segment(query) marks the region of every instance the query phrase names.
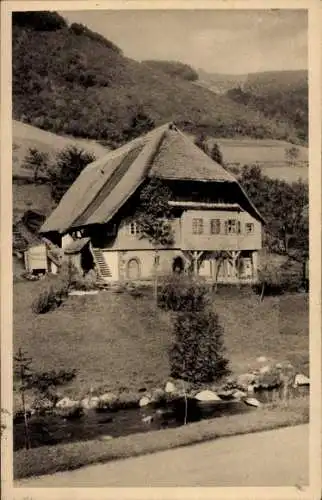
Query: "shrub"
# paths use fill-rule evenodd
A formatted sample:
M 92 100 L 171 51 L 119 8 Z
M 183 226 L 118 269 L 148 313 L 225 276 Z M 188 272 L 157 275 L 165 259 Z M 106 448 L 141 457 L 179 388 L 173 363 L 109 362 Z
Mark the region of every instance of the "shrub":
M 166 310 L 181 311 L 196 311 L 201 310 L 210 303 L 211 299 L 209 292 L 209 287 L 201 280 L 187 275 L 175 274 L 165 278 L 158 295 L 158 305 Z
M 303 279 L 302 276 L 301 269 L 298 269 L 288 261 L 281 265 L 273 264 L 275 263 L 269 260 L 259 269 L 258 278 L 258 282 L 253 286 L 254 292 L 260 295 L 262 300 L 265 294 L 266 296 L 281 295 L 286 292 L 291 292 L 298 291 L 302 284 Z
M 60 268 L 59 275 L 59 280 L 64 287 L 70 288 L 75 281 L 79 276 L 80 274 L 78 270 L 74 264 L 69 260 L 65 260 L 62 264 Z
M 44 314 L 56 308 L 57 306 L 57 302 L 56 297 L 54 291 L 52 287 L 41 292 L 37 298 L 33 301 L 32 305 L 32 309 L 34 313 L 39 314 Z
M 62 197 L 87 165 L 95 160 L 96 158 L 94 154 L 86 151 L 74 145 L 68 146 L 62 150 L 56 155 L 55 166 L 50 172 L 50 179 L 52 195 L 55 202 L 58 203 Z
M 98 288 L 97 283 L 97 278 L 96 274 L 94 270 L 90 270 L 85 276 L 82 276 L 79 272 L 75 274 L 71 282 L 71 287 L 77 290 L 88 291 L 92 290 L 96 290 Z
M 208 383 L 220 379 L 229 373 L 228 366 L 228 361 L 224 356 L 223 335 L 223 331 L 219 323 L 217 314 L 207 307 L 204 310 L 179 312 L 176 317 L 174 327 L 175 338 L 169 352 L 171 371 L 171 376 L 175 378 L 180 378 L 186 381 L 194 383 Z
M 49 287 L 41 292 L 37 298 L 33 301 L 32 305 L 32 309 L 35 314 L 44 314 L 60 306 L 63 301 L 67 298 L 68 294 L 68 286 L 65 284 L 57 284 L 59 285 Z

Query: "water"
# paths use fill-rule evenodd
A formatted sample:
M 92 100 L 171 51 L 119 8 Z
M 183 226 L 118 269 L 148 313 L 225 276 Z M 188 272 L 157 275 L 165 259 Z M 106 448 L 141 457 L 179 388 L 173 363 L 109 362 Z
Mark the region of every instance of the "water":
M 179 399 L 159 409 L 150 407 L 125 409 L 112 412 L 110 411 L 98 412 L 94 410 L 88 410 L 83 416 L 73 419 L 68 419 L 57 416 L 49 415 L 41 417 L 30 417 L 29 422 L 30 439 L 32 448 L 48 445 L 96 439 L 103 436 L 110 436 L 114 438 L 131 434 L 182 426 L 184 422 L 189 423 L 211 418 L 220 418 L 221 416 L 239 414 L 256 410 L 256 408 L 247 405 L 240 401 L 221 401 L 200 403 L 193 399 L 189 399 L 186 407 L 184 399 Z M 23 421 L 15 421 L 14 426 L 14 451 L 23 448 L 25 444 L 24 429 Z M 277 392 L 265 390 L 255 394 L 256 399 L 264 403 L 276 400 Z M 292 397 L 296 397 L 308 394 L 308 388 L 302 387 L 293 392 Z M 152 421 L 148 423 L 142 420 L 146 417 L 152 417 Z

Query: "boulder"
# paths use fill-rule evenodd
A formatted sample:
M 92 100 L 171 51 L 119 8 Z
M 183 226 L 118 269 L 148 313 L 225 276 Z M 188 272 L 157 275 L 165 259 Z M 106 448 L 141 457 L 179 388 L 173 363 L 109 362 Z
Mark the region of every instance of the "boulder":
M 196 399 L 199 401 L 220 401 L 221 399 L 215 392 L 208 390 L 204 390 L 200 392 L 199 392 L 195 395 L 195 399 Z
M 255 360 L 259 363 L 264 363 L 268 360 L 267 359 L 265 356 L 261 356 L 259 357 Z
M 101 395 L 100 394 L 99 399 L 100 403 L 104 403 L 108 404 L 109 403 L 113 403 L 117 400 L 117 396 L 115 394 L 111 393 L 105 393 Z
M 244 401 L 247 405 L 256 407 L 260 407 L 261 405 L 261 403 L 255 398 L 246 398 Z
M 296 374 L 294 381 L 294 385 L 295 387 L 300 386 L 305 386 L 310 385 L 310 379 L 306 376 L 303 374 Z
M 246 397 L 247 397 L 247 393 L 243 391 L 241 391 L 237 389 L 238 390 L 233 391 L 233 398 L 237 400 L 240 400 Z
M 103 441 L 108 441 L 113 439 L 113 436 L 107 435 L 101 435 L 99 439 Z
M 163 400 L 165 399 L 165 391 L 159 387 L 152 392 L 151 401 L 153 403 L 158 403 Z
M 79 406 L 79 402 L 74 400 L 71 400 L 69 397 L 65 397 L 63 398 L 57 402 L 56 407 L 57 408 L 62 409 L 73 408 L 77 406 Z
M 143 396 L 140 400 L 139 402 L 139 406 L 142 407 L 144 407 L 150 404 L 151 403 L 151 399 L 147 396 Z
M 99 404 L 100 398 L 96 397 L 87 397 L 83 399 L 82 399 L 80 403 L 82 408 L 87 410 L 97 408 L 98 404 Z
M 232 389 L 228 389 L 230 390 L 220 390 L 220 392 L 218 392 L 218 396 L 222 399 L 225 400 L 229 400 L 234 398 L 234 390 Z
M 151 424 L 153 421 L 153 416 L 151 415 L 147 416 L 146 416 L 142 418 L 142 422 L 147 424 Z
M 270 372 L 271 370 L 271 369 L 270 365 L 265 365 L 261 367 L 259 371 L 261 375 L 262 374 L 265 374 Z
M 244 390 L 248 390 L 246 389 L 250 386 L 248 385 L 256 384 L 258 377 L 256 374 L 252 373 L 246 373 L 238 376 L 236 382 L 238 387 Z
M 169 381 L 166 384 L 165 388 L 165 392 L 168 393 L 173 393 L 177 392 L 177 389 L 173 382 Z

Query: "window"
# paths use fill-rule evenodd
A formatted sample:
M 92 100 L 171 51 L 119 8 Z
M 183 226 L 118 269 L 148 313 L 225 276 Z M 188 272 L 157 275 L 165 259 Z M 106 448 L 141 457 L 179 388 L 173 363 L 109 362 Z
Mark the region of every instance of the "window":
M 221 223 L 220 219 L 211 219 L 210 222 L 210 233 L 213 234 L 220 234 L 221 225 L 220 221 Z
M 241 228 L 240 221 L 238 221 L 234 219 L 227 219 L 229 220 L 225 221 L 225 230 L 226 234 L 238 234 L 241 232 Z
M 245 226 L 245 231 L 247 234 L 255 232 L 254 231 L 254 224 L 252 223 L 246 223 Z
M 201 218 L 196 218 L 192 219 L 192 233 L 195 234 L 202 234 L 203 232 L 203 219 Z
M 140 229 L 137 224 L 136 222 L 131 222 L 129 225 L 129 233 L 132 235 L 136 235 L 140 234 Z

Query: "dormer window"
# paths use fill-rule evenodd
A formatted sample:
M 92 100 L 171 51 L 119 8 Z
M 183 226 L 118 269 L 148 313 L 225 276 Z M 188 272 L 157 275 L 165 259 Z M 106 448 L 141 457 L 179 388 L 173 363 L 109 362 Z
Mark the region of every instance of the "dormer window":
M 129 225 L 129 234 L 133 236 L 141 234 L 140 233 L 140 229 L 137 223 L 135 222 L 131 222 Z

